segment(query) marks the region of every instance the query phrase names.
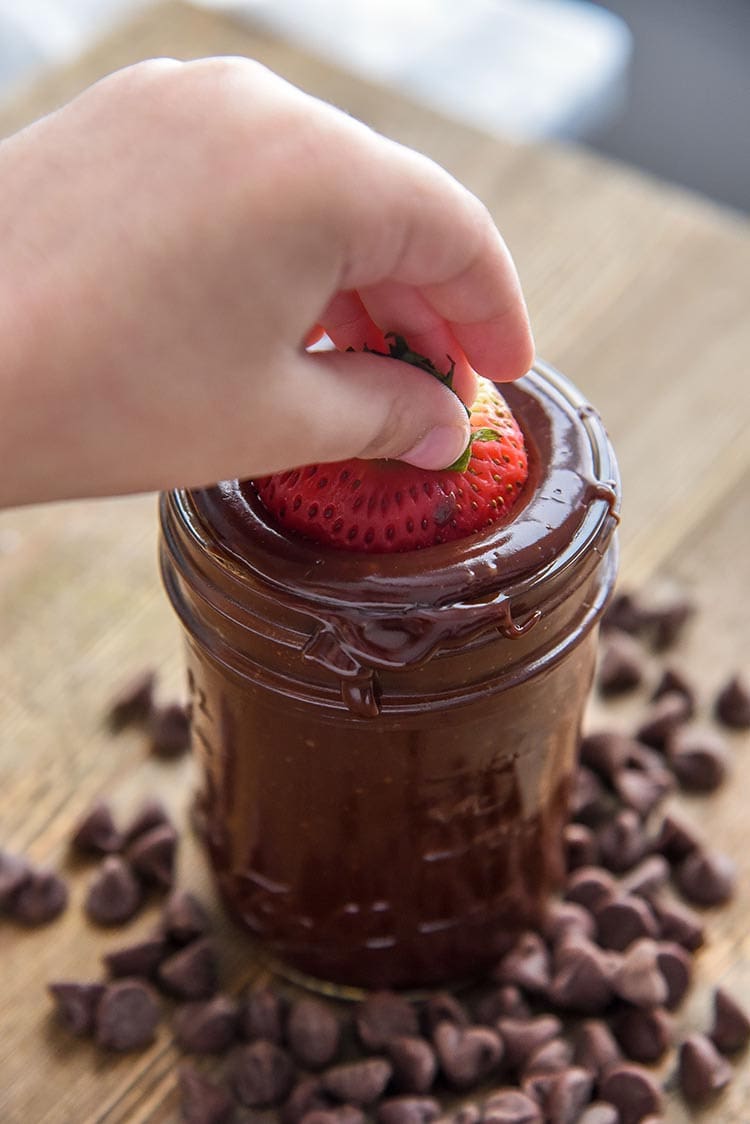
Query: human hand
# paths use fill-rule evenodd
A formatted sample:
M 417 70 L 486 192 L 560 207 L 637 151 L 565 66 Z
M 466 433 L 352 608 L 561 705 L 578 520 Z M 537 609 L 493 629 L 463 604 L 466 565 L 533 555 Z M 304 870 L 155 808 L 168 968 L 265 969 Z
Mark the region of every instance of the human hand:
M 382 345 L 383 331 L 394 330 L 445 370 L 449 354 L 456 362 L 455 388 L 466 403 L 473 399 L 476 371 L 503 381 L 521 375 L 532 361 L 532 343 L 517 274 L 486 208 L 438 166 L 296 89 L 258 64 L 244 59 L 209 59 L 183 64 L 166 59 L 139 64 L 102 80 L 60 110 L 0 144 L 0 407 L 4 420 L 0 504 L 206 484 L 223 478 L 256 476 L 300 464 L 359 456 L 401 457 L 425 468 L 442 467 L 458 457 L 469 436 L 461 401 L 430 375 L 401 362 L 343 349 Z M 341 351 L 311 354 L 304 347 L 323 328 Z

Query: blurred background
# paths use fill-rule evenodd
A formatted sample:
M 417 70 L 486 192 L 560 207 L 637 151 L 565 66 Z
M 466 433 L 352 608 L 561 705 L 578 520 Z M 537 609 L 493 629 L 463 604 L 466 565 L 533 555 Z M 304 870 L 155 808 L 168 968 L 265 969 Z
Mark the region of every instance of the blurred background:
M 235 18 L 264 26 L 351 70 L 387 84 L 452 116 L 490 131 L 524 140 L 548 139 L 579 142 L 743 211 L 750 209 L 750 0 L 460 0 L 243 0 L 202 0 L 204 6 L 228 9 Z M 157 0 L 0 0 L 0 100 L 34 78 L 46 67 L 72 59 L 115 24 Z

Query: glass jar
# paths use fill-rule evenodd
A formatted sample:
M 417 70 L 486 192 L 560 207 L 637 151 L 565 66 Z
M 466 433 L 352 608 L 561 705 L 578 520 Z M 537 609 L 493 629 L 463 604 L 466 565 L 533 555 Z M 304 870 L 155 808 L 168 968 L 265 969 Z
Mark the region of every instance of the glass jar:
M 480 535 L 414 552 L 385 555 L 327 550 L 274 527 L 248 481 L 163 495 L 161 562 L 167 592 L 185 627 L 193 743 L 202 771 L 201 801 L 210 858 L 228 910 L 289 970 L 317 980 L 364 987 L 415 987 L 471 977 L 496 960 L 521 928 L 534 924 L 563 875 L 562 837 L 582 715 L 593 673 L 597 623 L 615 582 L 618 479 L 615 457 L 599 417 L 565 377 L 541 364 L 521 380 L 502 389 L 526 436 L 531 473 L 511 522 Z

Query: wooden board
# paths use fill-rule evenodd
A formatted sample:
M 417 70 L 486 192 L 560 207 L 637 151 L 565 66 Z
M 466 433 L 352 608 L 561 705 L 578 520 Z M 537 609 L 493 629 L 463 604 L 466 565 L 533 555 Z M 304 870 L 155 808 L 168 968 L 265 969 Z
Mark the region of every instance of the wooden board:
M 704 609 L 678 657 L 702 680 L 706 699 L 734 666 L 750 670 L 747 582 L 750 551 L 750 399 L 747 279 L 750 275 L 750 232 L 742 218 L 579 151 L 507 144 L 455 124 L 213 14 L 171 3 L 152 9 L 69 69 L 53 73 L 0 112 L 0 136 L 49 110 L 101 75 L 136 59 L 164 54 L 181 57 L 240 52 L 260 59 L 305 88 L 438 159 L 487 201 L 518 260 L 541 354 L 571 375 L 601 410 L 615 442 L 624 476 L 623 580 L 637 582 L 657 574 L 680 579 L 692 588 Z M 27 851 L 34 860 L 64 865 L 70 825 L 96 794 L 110 790 L 124 817 L 146 791 L 162 794 L 183 820 L 191 786 L 191 766 L 155 764 L 135 733 L 111 739 L 102 727 L 103 702 L 129 671 L 151 662 L 160 668 L 165 696 L 181 688 L 180 633 L 157 580 L 155 498 L 139 498 L 9 511 L 0 516 L 0 839 L 5 847 Z M 50 1023 L 43 983 L 51 977 L 96 978 L 99 955 L 153 925 L 155 905 L 123 934 L 100 933 L 85 925 L 80 911 L 87 871 L 72 871 L 73 903 L 63 919 L 46 930 L 24 934 L 5 922 L 0 929 L 0 1119 L 5 1124 L 134 1124 L 176 1121 L 175 1058 L 166 1026 L 153 1049 L 136 1058 L 103 1059 L 89 1045 L 69 1042 Z M 704 833 L 735 856 L 741 868 L 741 892 L 732 907 L 711 919 L 712 941 L 699 960 L 699 985 L 684 1015 L 685 1026 L 705 1026 L 708 986 L 721 980 L 750 1004 L 750 854 L 745 797 L 750 781 L 750 743 L 736 737 L 735 783 L 715 798 L 689 806 Z M 229 986 L 235 987 L 257 969 L 245 943 L 231 932 L 214 905 Z M 736 1124 L 750 1120 L 750 1066 L 719 1105 L 690 1119 Z M 187 833 L 180 860 L 182 881 L 213 901 L 203 859 Z M 671 1124 L 689 1119 L 676 1100 L 666 1115 Z

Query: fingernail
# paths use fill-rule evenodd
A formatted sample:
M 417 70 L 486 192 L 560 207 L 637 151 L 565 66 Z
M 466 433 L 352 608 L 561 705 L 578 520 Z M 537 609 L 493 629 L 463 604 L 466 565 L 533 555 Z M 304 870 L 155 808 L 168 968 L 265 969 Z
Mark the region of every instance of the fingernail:
M 466 447 L 468 440 L 468 432 L 459 426 L 438 426 L 427 432 L 413 447 L 398 458 L 420 468 L 433 470 L 447 467 L 460 457 Z

